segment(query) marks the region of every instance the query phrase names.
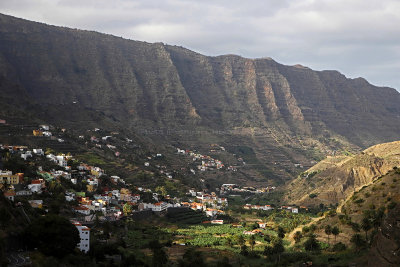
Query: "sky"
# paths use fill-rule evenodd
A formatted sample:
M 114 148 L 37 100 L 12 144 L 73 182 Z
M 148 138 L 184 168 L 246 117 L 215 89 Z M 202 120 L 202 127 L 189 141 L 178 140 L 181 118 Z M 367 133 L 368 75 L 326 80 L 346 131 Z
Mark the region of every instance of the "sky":
M 97 31 L 123 37 L 129 39 L 150 42 L 160 42 L 181 46 L 209 56 L 235 54 L 249 58 L 271 57 L 277 62 L 288 65 L 300 64 L 316 70 L 338 70 L 350 78 L 364 77 L 373 85 L 393 87 L 400 91 L 400 1 L 396 0 L 250 0 L 244 1 L 230 0 L 45 0 L 0 0 L 0 13 L 53 25 Z

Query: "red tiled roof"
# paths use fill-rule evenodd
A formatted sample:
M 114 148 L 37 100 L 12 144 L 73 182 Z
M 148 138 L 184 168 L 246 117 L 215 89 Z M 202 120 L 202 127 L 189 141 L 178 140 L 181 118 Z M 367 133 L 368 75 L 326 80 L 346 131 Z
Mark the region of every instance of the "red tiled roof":
M 78 210 L 90 210 L 88 208 L 83 206 L 78 206 L 80 207 L 76 207 L 73 209 Z
M 4 196 L 7 196 L 5 197 L 10 196 L 15 196 L 16 195 L 15 192 L 11 191 L 6 191 L 5 193 L 4 191 Z

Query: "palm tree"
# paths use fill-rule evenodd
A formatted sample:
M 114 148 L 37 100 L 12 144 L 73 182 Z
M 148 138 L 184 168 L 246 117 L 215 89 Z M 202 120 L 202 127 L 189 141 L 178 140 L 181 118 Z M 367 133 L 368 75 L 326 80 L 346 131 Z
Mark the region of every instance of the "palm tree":
M 332 233 L 332 229 L 330 225 L 326 225 L 325 228 L 325 233 L 327 234 L 328 238 L 328 245 L 330 245 L 330 236 Z
M 361 224 L 361 228 L 365 231 L 366 239 L 367 243 L 368 241 L 368 232 L 372 227 L 371 221 L 370 221 L 368 217 L 364 217 Z
M 332 229 L 332 234 L 334 235 L 335 239 L 335 244 L 336 242 L 336 237 L 339 235 L 340 231 L 338 227 L 339 226 L 334 226 Z
M 255 239 L 255 235 L 252 235 L 250 238 L 250 239 L 249 243 L 252 251 L 253 251 L 254 246 L 256 243 Z

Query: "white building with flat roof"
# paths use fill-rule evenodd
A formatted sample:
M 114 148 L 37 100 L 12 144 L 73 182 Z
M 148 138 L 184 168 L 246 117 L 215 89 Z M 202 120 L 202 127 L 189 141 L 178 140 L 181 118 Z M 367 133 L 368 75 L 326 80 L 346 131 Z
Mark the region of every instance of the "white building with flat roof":
M 90 228 L 89 228 L 86 226 L 81 225 L 79 222 L 73 221 L 72 222 L 78 230 L 79 231 L 80 241 L 77 245 L 77 248 L 83 252 L 86 253 L 89 251 L 90 247 Z

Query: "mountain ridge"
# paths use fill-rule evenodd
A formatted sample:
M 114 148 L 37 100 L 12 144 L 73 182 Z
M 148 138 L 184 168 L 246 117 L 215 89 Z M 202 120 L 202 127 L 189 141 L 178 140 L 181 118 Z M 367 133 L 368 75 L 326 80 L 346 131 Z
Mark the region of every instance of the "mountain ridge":
M 300 170 L 293 164 L 299 164 L 310 167 L 313 161 L 337 150 L 351 149 L 356 150 L 378 143 L 397 140 L 400 129 L 400 95 L 395 89 L 374 86 L 362 79 L 349 79 L 336 71 L 316 71 L 303 67 L 282 65 L 268 58 L 250 59 L 234 55 L 210 57 L 176 46 L 130 40 L 95 32 L 78 30 L 32 22 L 0 14 L 0 77 L 8 84 L 14 84 L 26 93 L 25 101 L 34 103 L 35 108 L 25 108 L 25 112 L 33 113 L 46 120 L 46 113 L 57 114 L 50 122 L 61 124 L 69 123 L 85 127 L 75 119 L 68 117 L 68 109 L 81 110 L 91 123 L 98 123 L 99 128 L 111 122 L 117 126 L 134 132 L 155 132 L 153 139 L 159 139 L 166 143 L 179 142 L 186 145 L 205 144 L 211 139 L 233 148 L 240 145 L 252 148 L 257 160 L 248 163 L 263 165 L 267 172 L 278 174 L 283 180 L 292 177 Z M 8 97 L 14 99 L 22 98 L 22 94 L 10 92 Z M 258 178 L 269 180 L 261 172 Z M 3 110 L 1 116 L 8 118 Z

